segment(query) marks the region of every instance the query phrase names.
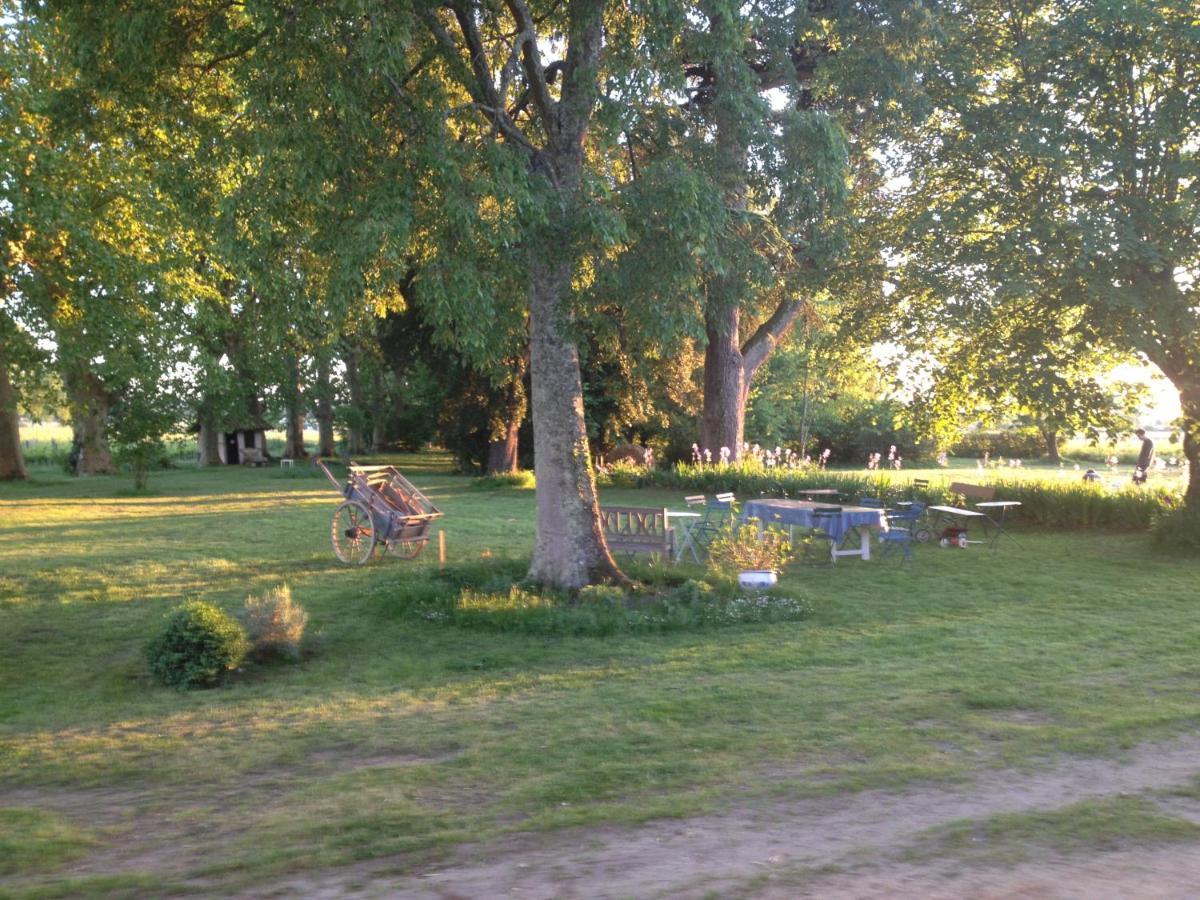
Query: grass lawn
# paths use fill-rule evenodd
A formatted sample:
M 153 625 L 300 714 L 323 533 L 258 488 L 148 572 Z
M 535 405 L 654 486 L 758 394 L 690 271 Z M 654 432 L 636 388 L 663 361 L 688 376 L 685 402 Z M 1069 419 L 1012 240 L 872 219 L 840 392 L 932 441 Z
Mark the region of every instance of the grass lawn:
M 1060 753 L 1102 754 L 1194 728 L 1200 718 L 1199 560 L 1155 556 L 1144 534 L 1021 531 L 996 552 L 919 547 L 912 565 L 888 558 L 793 570 L 782 585 L 816 609 L 808 621 L 634 637 L 557 639 L 456 630 L 406 615 L 404 585 L 436 564 L 436 553 L 349 570 L 334 562 L 327 533 L 337 497 L 322 476 L 298 469 L 180 470 L 153 475 L 150 493 L 134 494 L 127 477 L 76 480 L 40 469 L 32 482 L 0 486 L 0 896 L 230 890 L 269 883 L 276 875 L 395 854 L 397 868 L 415 870 L 456 844 L 512 833 L 692 814 L 724 804 L 970 776 L 1000 766 L 1035 766 Z M 177 602 L 199 596 L 235 612 L 246 596 L 284 581 L 311 615 L 306 654 L 299 662 L 248 667 L 222 688 L 183 694 L 154 684 L 142 649 Z M 431 455 L 404 459 L 405 471 L 442 508 L 450 563 L 529 554 L 533 541 L 534 495 L 529 489 L 481 490 Z M 606 491 L 608 503 L 683 506 L 674 493 Z

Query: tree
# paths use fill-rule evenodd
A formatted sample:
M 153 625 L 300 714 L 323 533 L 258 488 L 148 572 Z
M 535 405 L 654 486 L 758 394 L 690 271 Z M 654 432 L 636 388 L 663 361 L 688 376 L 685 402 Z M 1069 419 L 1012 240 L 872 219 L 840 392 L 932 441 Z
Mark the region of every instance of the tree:
M 83 101 L 61 32 L 16 4 L 5 4 L 5 99 L 0 109 L 5 167 L 3 206 L 7 210 L 4 283 L 6 331 L 46 346 L 66 391 L 76 436 L 77 470 L 81 475 L 114 472 L 107 436 L 108 420 L 120 386 L 130 380 L 152 385 L 176 359 L 171 335 L 177 320 L 170 274 L 178 259 L 169 249 L 175 238 L 170 210 L 155 198 L 145 174 L 149 168 L 116 111 Z M 6 379 L 12 375 L 6 359 Z
M 835 266 L 842 263 L 847 240 L 847 191 L 863 183 L 856 173 L 873 168 L 872 145 L 914 110 L 913 55 L 927 39 L 927 17 L 921 4 L 900 0 L 865 7 L 856 3 L 745 6 L 723 0 L 707 0 L 684 30 L 682 67 L 687 77 L 693 147 L 684 151 L 701 160 L 730 218 L 714 254 L 706 260 L 704 315 L 705 328 L 704 399 L 700 444 L 713 450 L 727 446 L 736 458 L 743 444 L 745 411 L 752 379 L 805 310 L 829 287 Z
M 1183 411 L 1183 449 L 1191 470 L 1186 505 L 1200 510 L 1200 231 L 1200 193 L 1200 30 L 1192 4 L 1179 0 L 1138 3 L 1077 4 L 1061 0 L 997 4 L 989 1 L 961 4 L 945 21 L 950 40 L 930 85 L 939 110 L 911 147 L 913 234 L 931 237 L 914 243 L 911 262 L 954 288 L 940 292 L 942 303 L 964 304 L 981 276 L 998 291 L 997 302 L 1048 306 L 1119 351 L 1153 362 L 1178 390 Z

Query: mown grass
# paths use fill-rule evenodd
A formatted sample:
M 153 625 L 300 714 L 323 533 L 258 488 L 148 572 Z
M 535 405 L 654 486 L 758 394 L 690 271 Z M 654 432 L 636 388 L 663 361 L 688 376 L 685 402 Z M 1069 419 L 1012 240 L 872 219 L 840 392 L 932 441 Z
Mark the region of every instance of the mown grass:
M 1056 810 L 998 815 L 979 820 L 965 820 L 936 828 L 920 836 L 905 855 L 911 861 L 950 856 L 968 862 L 1014 865 L 1049 849 L 1061 854 L 1111 851 L 1130 847 L 1176 843 L 1194 844 L 1200 840 L 1200 824 L 1166 814 L 1149 796 L 1118 796 L 1104 799 L 1083 801 Z
M 435 554 L 348 570 L 335 564 L 327 540 L 336 495 L 318 473 L 231 469 L 157 473 L 149 495 L 132 495 L 123 478 L 74 480 L 52 475 L 0 488 L 0 807 L 49 813 L 96 841 L 70 857 L 45 856 L 6 879 L 12 891 L 93 891 L 83 879 L 114 878 L 130 893 L 257 884 L 277 874 L 399 853 L 399 867 L 414 867 L 451 845 L 507 833 L 696 813 L 735 795 L 745 801 L 957 777 L 995 766 L 1027 766 L 1058 753 L 1102 753 L 1193 728 L 1200 719 L 1196 560 L 1155 556 L 1145 535 L 1024 530 L 997 551 L 920 548 L 912 565 L 887 559 L 789 571 L 782 587 L 814 606 L 808 621 L 670 633 L 568 638 L 457 629 L 411 616 L 412 602 L 434 580 Z M 177 602 L 195 596 L 236 611 L 246 595 L 286 581 L 312 618 L 302 660 L 248 668 L 219 690 L 182 693 L 156 686 L 146 670 L 142 648 Z M 437 456 L 405 458 L 406 471 L 443 510 L 450 564 L 476 566 L 528 556 L 533 540 L 534 493 L 517 487 L 480 491 Z M 676 492 L 609 490 L 606 502 L 681 507 Z M 86 825 L 101 810 L 102 829 Z

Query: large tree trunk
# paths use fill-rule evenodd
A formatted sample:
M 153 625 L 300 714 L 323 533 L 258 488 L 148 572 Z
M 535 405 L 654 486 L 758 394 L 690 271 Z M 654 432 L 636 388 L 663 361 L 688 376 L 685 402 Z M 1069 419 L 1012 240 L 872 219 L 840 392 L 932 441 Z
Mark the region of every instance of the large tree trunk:
M 334 434 L 334 412 L 329 361 L 325 357 L 318 361 L 317 372 L 316 416 L 318 421 L 318 457 L 331 457 L 335 455 Z
M 113 462 L 107 439 L 107 419 L 112 399 L 99 377 L 92 371 L 68 373 L 64 380 L 67 391 L 75 439 L 78 445 L 78 456 L 75 468 L 76 475 L 116 474 L 117 469 Z
M 305 416 L 298 403 L 289 403 L 287 412 L 286 435 L 284 457 L 293 460 L 307 458 L 308 454 L 304 441 Z
M 386 451 L 387 435 L 385 416 L 388 398 L 385 396 L 382 372 L 376 367 L 372 377 L 371 421 L 372 429 L 370 452 L 377 454 Z
M 289 363 L 289 382 L 286 388 L 286 434 L 284 458 L 293 459 L 306 459 L 308 454 L 304 444 L 304 432 L 305 416 L 300 381 L 299 362 L 294 360 Z
M 364 453 L 366 448 L 364 425 L 366 419 L 360 365 L 360 355 L 357 347 L 350 346 L 342 357 L 346 368 L 346 380 L 352 411 L 346 426 L 346 453 L 352 457 Z
M 1200 372 L 1192 362 L 1190 354 L 1179 349 L 1155 346 L 1155 353 L 1146 353 L 1150 359 L 1171 382 L 1179 394 L 1181 409 L 1182 450 L 1188 465 L 1188 482 L 1184 496 L 1185 506 L 1191 513 L 1200 514 Z
M 198 441 L 198 465 L 202 467 L 217 466 L 221 465 L 220 450 L 221 432 L 212 413 L 202 411 L 200 415 Z
M 1043 426 L 1040 430 L 1045 442 L 1047 451 L 1047 460 L 1054 465 L 1062 462 L 1059 449 L 1059 434 L 1057 430 Z
M 709 309 L 706 314 L 706 346 L 703 377 L 704 387 L 701 438 L 701 447 L 710 451 L 714 460 L 722 458 L 722 448 L 728 448 L 731 460 L 739 457 L 744 438 L 745 400 L 746 395 L 742 354 L 739 341 L 740 314 L 735 305 L 722 309 Z
M 705 315 L 707 344 L 705 358 L 701 444 L 717 459 L 722 448 L 729 448 L 731 459 L 738 459 L 742 453 L 746 407 L 752 378 L 794 324 L 805 304 L 787 295 L 743 345 L 740 336 L 740 305 L 746 300 L 745 279 L 735 270 L 711 277 Z M 748 206 L 749 149 L 740 112 L 738 92 L 747 77 L 756 78 L 743 61 L 728 56 L 716 66 L 715 86 L 717 94 L 708 106 L 716 132 L 715 150 L 724 191 L 724 203 L 734 217 L 733 241 L 750 241 L 743 218 Z M 725 40 L 738 33 L 741 27 L 722 13 L 710 13 L 713 32 Z
M 529 575 L 535 581 L 562 589 L 576 589 L 604 579 L 624 580 L 609 552 L 603 535 L 585 424 L 582 385 L 577 346 L 567 337 L 564 306 L 570 290 L 571 266 L 537 259 L 531 263 L 531 374 L 534 435 L 537 520 L 536 543 Z
M 1183 452 L 1188 464 L 1188 483 L 1185 494 L 1185 505 L 1189 511 L 1200 515 L 1200 378 L 1185 382 L 1182 378 L 1175 382 L 1179 390 L 1182 410 Z
M 3 355 L 4 346 L 0 343 L 0 480 L 12 480 L 23 479 L 27 477 L 21 446 L 19 428 L 19 418 L 16 392 L 11 383 L 7 362 Z
M 502 390 L 499 406 L 492 422 L 487 463 L 487 474 L 503 474 L 515 472 L 519 469 L 519 431 L 526 412 L 526 400 L 524 387 L 525 359 L 519 359 L 515 364 L 509 380 Z
M 488 445 L 487 474 L 509 474 L 519 471 L 519 434 L 520 420 L 515 419 L 508 422 L 503 437 L 491 440 Z

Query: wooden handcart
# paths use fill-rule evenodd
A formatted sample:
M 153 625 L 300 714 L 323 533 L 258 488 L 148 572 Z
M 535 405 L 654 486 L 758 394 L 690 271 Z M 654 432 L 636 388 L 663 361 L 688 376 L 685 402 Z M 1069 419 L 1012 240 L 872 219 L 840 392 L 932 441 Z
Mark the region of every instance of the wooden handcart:
M 372 466 L 348 465 L 346 485 L 338 481 L 322 461 L 318 463 L 325 475 L 344 498 L 333 514 L 331 537 L 335 555 L 343 564 L 363 566 L 380 546 L 383 552 L 406 559 L 417 557 L 428 542 L 431 522 L 444 514 L 393 466 Z

